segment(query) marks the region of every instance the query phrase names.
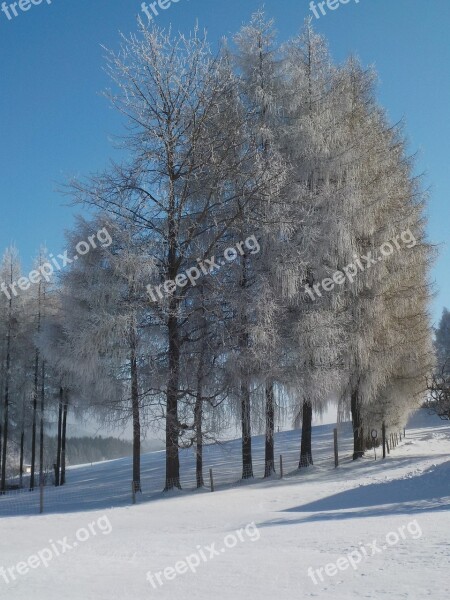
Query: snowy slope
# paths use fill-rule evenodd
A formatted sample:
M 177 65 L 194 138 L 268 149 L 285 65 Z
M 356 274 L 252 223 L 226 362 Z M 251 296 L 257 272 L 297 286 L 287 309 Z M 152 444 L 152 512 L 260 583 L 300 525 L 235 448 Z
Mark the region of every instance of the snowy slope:
M 70 468 L 67 472 L 67 485 L 61 488 L 49 487 L 45 489 L 45 512 L 65 512 L 130 505 L 131 499 L 131 488 L 132 466 L 131 457 Z M 209 484 L 209 468 L 213 468 L 215 489 L 220 489 L 241 484 L 241 440 L 235 440 L 218 445 L 212 445 L 204 447 L 205 484 Z M 143 495 L 139 497 L 140 503 L 161 497 L 165 481 L 165 451 L 143 454 L 141 461 Z M 39 508 L 39 495 L 37 491 L 31 495 L 28 491 L 10 492 L 6 498 L 0 498 L 0 516 L 15 516 L 21 514 L 37 515 Z M 275 434 L 276 461 L 279 465 L 279 454 L 283 455 L 283 469 L 285 474 L 297 470 L 299 458 L 300 438 L 300 431 L 289 431 Z M 334 467 L 333 442 L 333 425 L 328 424 L 315 427 L 313 451 L 316 467 L 328 470 Z M 190 492 L 196 487 L 195 468 L 195 456 L 192 449 L 181 451 L 180 457 L 182 488 Z M 348 422 L 339 426 L 339 444 L 342 461 L 350 460 L 352 450 L 351 427 Z M 257 436 L 253 440 L 254 473 L 256 477 L 262 477 L 264 473 L 264 436 Z
M 10 600 L 85 600 L 143 600 L 147 598 L 184 598 L 228 600 L 322 598 L 344 599 L 369 598 L 397 600 L 402 598 L 443 600 L 450 597 L 449 559 L 450 457 L 450 426 L 421 412 L 412 422 L 405 441 L 384 462 L 368 456 L 356 464 L 346 459 L 337 471 L 328 465 L 329 443 L 323 449 L 321 463 L 306 474 L 293 474 L 284 479 L 225 488 L 215 493 L 172 493 L 169 498 L 148 492 L 148 502 L 111 509 L 87 510 L 92 504 L 92 489 L 105 493 L 113 501 L 121 498 L 110 496 L 123 477 L 125 486 L 129 465 L 123 461 L 70 471 L 71 487 L 80 487 L 78 506 L 74 494 L 69 513 L 1 518 L 0 566 L 5 567 L 5 577 L 0 573 L 0 597 Z M 160 478 L 163 453 L 146 459 L 147 484 Z M 53 554 L 46 568 L 41 563 L 20 576 L 32 555 L 47 557 L 46 550 Z M 286 453 L 290 436 L 298 441 L 298 432 L 284 434 Z M 57 556 L 51 545 L 61 551 L 74 542 L 78 545 Z M 328 439 L 330 430 L 318 430 L 323 433 L 323 440 Z M 228 462 L 235 470 L 235 457 Z M 15 579 L 7 572 L 12 566 Z M 145 578 L 150 571 L 153 583 Z

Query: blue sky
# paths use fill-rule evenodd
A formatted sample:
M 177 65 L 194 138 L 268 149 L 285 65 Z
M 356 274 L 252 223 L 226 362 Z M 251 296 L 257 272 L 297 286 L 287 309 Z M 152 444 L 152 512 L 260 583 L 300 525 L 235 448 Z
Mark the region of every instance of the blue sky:
M 120 31 L 127 33 L 135 29 L 136 16 L 140 13 L 140 0 L 51 0 L 42 2 L 10 20 L 0 11 L 0 199 L 1 203 L 0 238 L 2 248 L 13 241 L 19 248 L 25 268 L 30 268 L 32 258 L 42 242 L 55 254 L 64 249 L 64 230 L 71 227 L 74 208 L 62 205 L 68 201 L 55 190 L 69 175 L 88 173 L 102 168 L 115 153 L 110 136 L 121 132 L 121 119 L 111 110 L 100 92 L 110 84 L 102 69 L 104 52 L 100 45 L 117 48 Z M 450 170 L 450 82 L 449 75 L 450 53 L 450 1 L 444 0 L 351 0 L 314 21 L 316 28 L 328 38 L 332 54 L 338 62 L 355 52 L 365 64 L 374 64 L 379 74 L 379 98 L 393 123 L 405 118 L 411 152 L 418 152 L 417 172 L 425 173 L 424 183 L 431 191 L 429 210 L 429 237 L 432 242 L 442 244 L 440 257 L 433 272 L 438 292 L 433 308 L 433 320 L 438 320 L 444 305 L 450 306 L 450 282 L 448 277 L 450 260 L 450 185 L 448 177 Z M 158 24 L 188 31 L 197 19 L 207 29 L 212 40 L 234 33 L 261 4 L 260 0 L 180 0 L 154 18 Z M 298 32 L 305 17 L 310 15 L 309 0 L 265 0 L 266 12 L 275 18 L 281 41 Z

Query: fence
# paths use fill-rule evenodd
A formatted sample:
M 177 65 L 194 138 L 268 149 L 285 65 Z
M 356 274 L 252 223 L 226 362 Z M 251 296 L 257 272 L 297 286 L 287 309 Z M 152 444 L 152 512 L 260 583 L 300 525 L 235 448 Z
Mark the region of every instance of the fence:
M 41 489 L 38 485 L 32 493 L 26 489 L 11 490 L 0 496 L 0 516 L 34 515 L 43 512 L 69 512 L 105 509 L 148 501 L 168 496 L 162 492 L 165 484 L 165 451 L 144 454 L 141 458 L 141 484 L 143 492 L 138 492 L 130 480 L 131 462 L 129 458 L 70 468 L 67 471 L 67 485 L 60 487 L 46 486 Z M 299 469 L 300 431 L 282 432 L 275 434 L 276 470 L 271 479 L 312 476 L 318 471 L 334 470 L 339 463 L 352 462 L 353 436 L 351 424 L 343 423 L 338 431 L 331 425 L 315 427 L 313 434 L 313 467 Z M 264 436 L 253 437 L 253 468 L 254 478 L 242 480 L 241 446 L 239 440 L 204 446 L 204 491 L 219 491 L 263 481 L 265 468 L 264 451 Z M 183 449 L 180 453 L 180 481 L 183 492 L 196 492 L 195 452 Z M 395 448 L 400 439 L 400 434 L 389 433 L 386 440 L 388 452 Z

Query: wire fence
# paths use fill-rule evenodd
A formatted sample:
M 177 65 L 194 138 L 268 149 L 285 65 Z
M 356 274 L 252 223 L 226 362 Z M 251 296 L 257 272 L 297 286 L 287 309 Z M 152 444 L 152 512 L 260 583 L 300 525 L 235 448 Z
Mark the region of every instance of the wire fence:
M 7 517 L 45 513 L 72 512 L 105 509 L 150 501 L 172 495 L 163 492 L 165 485 L 165 451 L 144 454 L 141 459 L 141 491 L 136 490 L 130 476 L 132 472 L 130 458 L 69 468 L 66 473 L 67 483 L 60 487 L 54 487 L 49 477 L 45 486 L 37 485 L 32 492 L 26 487 L 30 480 L 23 479 L 23 488 L 9 491 L 0 496 L 0 517 Z M 203 451 L 203 468 L 204 485 L 198 490 L 195 466 L 197 457 L 192 449 L 180 451 L 180 480 L 181 490 L 176 489 L 174 493 L 198 493 L 223 490 L 263 482 L 265 473 L 264 436 L 259 436 L 252 439 L 253 478 L 242 479 L 242 463 L 241 446 L 238 441 L 207 445 Z M 313 437 L 313 463 L 311 467 L 299 469 L 300 449 L 300 431 L 282 432 L 275 434 L 275 471 L 269 478 L 275 481 L 282 476 L 285 480 L 294 477 L 310 476 L 335 469 L 335 450 L 333 425 L 315 427 Z M 353 445 L 351 424 L 345 423 L 339 426 L 337 437 L 340 462 L 351 461 Z

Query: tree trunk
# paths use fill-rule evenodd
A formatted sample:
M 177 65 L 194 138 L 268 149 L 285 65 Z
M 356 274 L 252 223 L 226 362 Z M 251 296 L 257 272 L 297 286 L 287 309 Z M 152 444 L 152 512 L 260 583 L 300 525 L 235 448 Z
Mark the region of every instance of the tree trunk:
M 208 329 L 207 321 L 205 317 L 204 294 L 203 285 L 200 289 L 202 301 L 201 314 L 201 344 L 197 372 L 197 381 L 196 400 L 194 410 L 194 421 L 196 449 L 196 480 L 197 488 L 204 488 L 203 467 L 203 431 L 202 427 L 203 423 L 203 386 L 205 359 L 208 341 L 207 339 Z
M 201 391 L 198 390 L 196 400 L 194 411 L 194 419 L 196 442 L 196 484 L 198 489 L 204 487 L 203 468 L 203 439 L 202 424 L 203 412 L 202 408 L 203 399 L 201 395 Z
M 250 386 L 247 366 L 245 363 L 247 359 L 247 353 L 249 346 L 248 319 L 244 309 L 241 318 L 241 325 L 240 348 L 244 367 L 241 371 L 241 384 L 240 388 L 241 396 L 241 417 L 242 439 L 242 461 L 243 465 L 242 474 L 242 479 L 246 479 L 253 478 L 252 451 L 251 424 L 251 405 Z M 242 259 L 242 271 L 240 284 L 243 294 L 247 288 L 248 278 L 248 258 L 245 253 Z
M 44 481 L 44 422 L 45 400 L 45 361 L 42 361 L 41 382 L 41 397 L 40 420 L 40 448 L 39 463 L 40 481 L 40 485 L 43 485 Z
M 66 476 L 66 435 L 67 423 L 68 403 L 68 399 L 67 397 L 68 393 L 66 389 L 65 394 L 66 396 L 63 408 L 62 436 L 61 439 L 61 467 L 60 484 L 61 486 L 65 484 Z
M 264 477 L 269 477 L 275 473 L 274 452 L 274 420 L 275 416 L 274 411 L 274 384 L 272 380 L 267 380 L 265 389 L 266 397 L 266 422 L 265 445 L 265 470 Z
M 195 431 L 196 453 L 196 483 L 198 489 L 204 487 L 203 470 L 203 433 L 202 429 L 203 417 L 203 372 L 202 374 L 203 368 L 203 347 L 202 350 L 199 367 L 197 375 L 197 387 L 196 400 L 194 410 L 194 423 Z
M 21 434 L 20 449 L 20 454 L 19 469 L 20 473 L 19 477 L 20 481 L 19 483 L 21 489 L 22 488 L 23 482 L 23 475 L 24 455 L 24 442 L 25 434 L 23 430 L 22 430 Z
M 11 368 L 11 352 L 10 348 L 11 334 L 11 323 L 8 326 L 8 332 L 6 356 L 6 367 L 5 390 L 5 399 L 3 407 L 3 436 L 2 459 L 2 475 L 0 489 L 3 494 L 6 490 L 6 459 L 8 444 L 9 411 L 9 384 Z
M 35 356 L 34 375 L 33 406 L 32 435 L 31 469 L 30 482 L 30 491 L 34 490 L 35 484 L 36 451 L 36 438 L 37 416 L 38 389 L 39 361 L 39 350 L 36 346 Z M 37 334 L 39 334 L 41 326 L 41 283 L 39 283 L 38 292 Z
M 12 314 L 12 297 L 9 300 L 9 308 L 8 325 L 6 345 L 6 362 L 5 385 L 4 397 L 3 416 L 3 440 L 1 464 L 1 480 L 0 489 L 3 494 L 6 490 L 6 463 L 8 438 L 9 416 L 9 390 L 11 370 L 11 336 Z M 11 282 L 12 280 L 12 264 L 11 266 Z
M 138 370 L 136 352 L 137 341 L 134 326 L 131 332 L 131 354 L 130 358 L 131 380 L 131 394 L 132 404 L 133 426 L 133 479 L 135 492 L 142 492 L 141 485 L 141 435 L 140 412 L 139 399 L 138 376 Z
M 313 465 L 312 450 L 312 403 L 304 398 L 302 409 L 302 423 L 301 446 L 299 468 L 307 467 Z
M 353 460 L 360 458 L 364 455 L 364 433 L 361 415 L 361 400 L 359 395 L 359 391 L 357 388 L 352 391 L 351 398 L 351 408 L 354 439 L 354 447 Z
M 31 458 L 30 490 L 30 491 L 34 490 L 35 484 L 35 474 L 36 452 L 36 439 L 37 417 L 37 408 L 38 386 L 39 353 L 36 348 L 34 375 L 33 405 L 32 422 L 32 435 Z
M 165 492 L 176 487 L 181 489 L 180 481 L 179 462 L 179 437 L 178 404 L 179 370 L 180 353 L 178 323 L 176 313 L 176 308 L 171 301 L 171 309 L 168 321 L 169 349 L 169 373 L 167 391 L 166 438 L 166 473 Z
M 63 401 L 63 389 L 64 388 L 60 387 L 59 394 L 58 419 L 57 447 L 56 467 L 55 474 L 55 485 L 57 488 L 60 484 L 61 460 L 62 431 L 62 423 Z
M 5 385 L 5 395 L 3 421 L 3 442 L 2 453 L 1 476 L 0 490 L 3 494 L 6 490 L 6 464 L 7 452 L 8 436 L 9 414 L 9 387 L 7 382 Z
M 167 388 L 166 415 L 166 474 L 165 491 L 175 488 L 181 489 L 179 463 L 179 431 L 178 408 L 180 359 L 180 335 L 178 317 L 179 299 L 173 294 L 169 300 L 169 310 L 167 323 L 168 333 L 168 354 L 169 370 Z M 177 252 L 178 244 L 177 205 L 176 201 L 174 151 L 171 140 L 167 149 L 167 164 L 169 176 L 168 240 L 167 269 L 168 280 L 174 281 L 178 273 L 179 263 Z
M 243 464 L 242 479 L 246 479 L 253 478 L 252 451 L 251 424 L 251 414 L 250 387 L 247 381 L 241 384 L 241 409 L 242 431 L 242 458 Z

